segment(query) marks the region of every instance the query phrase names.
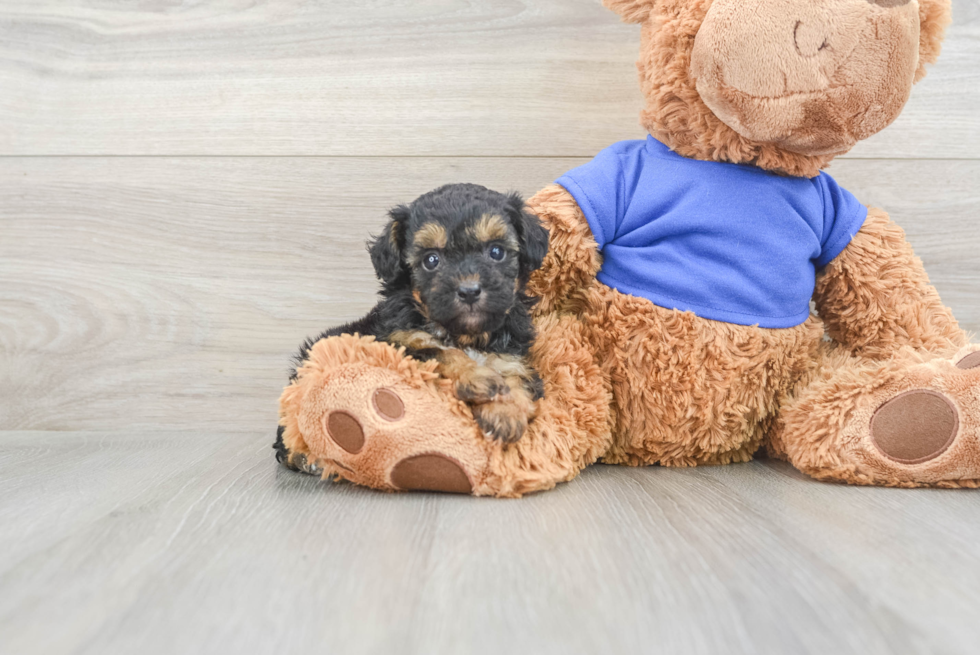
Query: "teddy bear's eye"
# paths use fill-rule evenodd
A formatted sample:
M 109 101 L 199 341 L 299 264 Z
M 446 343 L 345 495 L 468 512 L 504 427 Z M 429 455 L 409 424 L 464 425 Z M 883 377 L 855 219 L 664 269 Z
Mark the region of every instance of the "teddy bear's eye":
M 489 248 L 487 252 L 490 258 L 495 261 L 501 261 L 505 258 L 506 252 L 502 247 L 498 245 L 494 245 Z
M 430 252 L 423 257 L 422 263 L 423 267 L 428 271 L 434 271 L 438 266 L 440 262 L 439 254 L 434 252 Z

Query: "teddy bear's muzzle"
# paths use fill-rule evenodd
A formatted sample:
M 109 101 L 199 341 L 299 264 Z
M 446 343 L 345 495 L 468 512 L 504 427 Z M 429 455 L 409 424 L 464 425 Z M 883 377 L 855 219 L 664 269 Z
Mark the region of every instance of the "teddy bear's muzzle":
M 829 0 L 818 3 L 808 0 L 714 0 L 696 37 L 690 67 L 700 97 L 717 117 L 745 138 L 776 145 L 808 156 L 846 153 L 856 142 L 883 129 L 897 117 L 909 96 L 918 63 L 919 17 L 916 0 Z

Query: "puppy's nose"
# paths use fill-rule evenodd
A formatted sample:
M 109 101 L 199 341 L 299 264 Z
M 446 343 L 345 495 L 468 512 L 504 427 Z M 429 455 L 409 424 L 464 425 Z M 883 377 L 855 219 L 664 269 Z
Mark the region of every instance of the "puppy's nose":
M 457 294 L 460 300 L 466 303 L 471 304 L 475 303 L 479 298 L 482 290 L 480 285 L 478 283 L 468 282 L 458 286 L 457 290 Z

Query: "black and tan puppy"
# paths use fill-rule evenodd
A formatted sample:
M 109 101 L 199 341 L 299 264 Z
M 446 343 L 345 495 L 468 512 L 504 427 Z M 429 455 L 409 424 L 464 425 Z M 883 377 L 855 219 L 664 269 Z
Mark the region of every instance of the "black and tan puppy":
M 344 333 L 370 335 L 404 348 L 413 358 L 438 360 L 441 375 L 455 381 L 457 396 L 471 406 L 475 420 L 489 437 L 512 443 L 521 437 L 534 413 L 535 401 L 542 396 L 544 386 L 526 359 L 535 334 L 529 311 L 535 302 L 523 292 L 531 272 L 540 266 L 548 248 L 548 234 L 517 194 L 506 195 L 472 184 L 446 185 L 390 212 L 390 220 L 383 232 L 369 243 L 370 258 L 382 283 L 381 300 L 365 318 L 327 331 L 303 345 L 297 359 L 301 363 L 317 340 Z M 276 445 L 282 462 L 287 454 L 280 438 Z

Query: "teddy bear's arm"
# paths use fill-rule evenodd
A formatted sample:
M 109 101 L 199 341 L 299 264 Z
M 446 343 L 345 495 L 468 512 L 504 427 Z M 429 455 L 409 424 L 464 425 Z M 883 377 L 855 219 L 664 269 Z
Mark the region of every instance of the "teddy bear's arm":
M 536 313 L 546 313 L 559 310 L 574 291 L 588 286 L 599 271 L 602 261 L 598 246 L 586 218 L 571 194 L 560 185 L 553 184 L 540 191 L 527 201 L 528 208 L 536 214 L 550 233 L 548 253 L 541 267 L 532 274 L 528 287 L 529 293 L 540 298 Z
M 817 309 L 831 337 L 848 348 L 856 355 L 874 358 L 885 358 L 903 345 L 936 353 L 946 353 L 967 344 L 967 337 L 930 282 L 920 259 L 916 257 L 901 228 L 894 223 L 883 210 L 872 208 L 864 225 L 844 251 L 822 271 L 817 280 L 814 298 Z

